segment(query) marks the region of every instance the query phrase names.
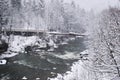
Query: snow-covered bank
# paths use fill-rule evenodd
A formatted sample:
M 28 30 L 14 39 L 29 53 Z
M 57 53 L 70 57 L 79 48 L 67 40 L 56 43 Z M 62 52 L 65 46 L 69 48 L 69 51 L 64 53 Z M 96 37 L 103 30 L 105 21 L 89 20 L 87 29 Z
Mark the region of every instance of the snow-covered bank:
M 91 75 L 93 75 L 93 73 L 91 73 L 86 69 L 84 64 L 82 60 L 78 60 L 80 61 L 73 63 L 72 68 L 71 66 L 71 71 L 67 71 L 66 73 L 62 75 L 63 74 L 57 74 L 59 75 L 55 78 L 51 78 L 50 80 L 93 80 L 93 79 Z M 83 52 L 82 51 L 82 55 L 84 53 L 85 55 L 88 51 L 87 50 Z M 48 78 L 48 80 L 49 80 L 49 79 Z
M 35 44 L 36 40 L 37 40 L 37 36 L 26 37 L 18 36 L 14 36 L 13 39 L 13 41 L 10 41 L 8 52 L 10 49 L 10 51 L 19 52 L 24 52 L 24 47 L 26 46 Z
M 50 80 L 91 80 L 87 78 L 89 77 L 85 76 L 89 73 L 88 72 L 84 67 L 83 65 L 84 65 L 82 61 L 80 59 L 79 61 L 74 63 L 71 68 L 71 71 L 68 71 L 64 74 L 57 74 L 59 75 L 55 78 L 50 78 Z M 48 80 L 49 80 L 49 79 L 48 78 Z
M 80 60 L 74 63 L 73 64 L 71 67 L 71 71 L 67 71 L 66 73 L 62 74 L 57 74 L 59 75 L 55 78 L 48 78 L 48 80 L 97 80 L 95 79 L 100 80 L 120 80 L 117 78 L 114 79 L 115 75 L 111 75 L 107 73 L 101 73 L 103 72 L 98 73 L 100 72 L 93 69 L 95 68 L 92 68 L 91 63 L 88 61 Z M 81 52 L 81 54 L 88 54 L 91 52 L 88 50 L 84 50 L 86 51 Z
M 19 54 L 20 53 L 10 52 L 8 51 L 4 53 L 5 54 L 0 55 L 0 59 L 13 57 Z
M 13 57 L 19 54 L 20 53 L 24 53 L 25 51 L 25 47 L 30 46 L 31 46 L 31 48 L 32 50 L 32 47 L 37 46 L 40 52 L 40 48 L 42 50 L 43 49 L 49 51 L 54 51 L 55 48 L 58 48 L 59 45 L 65 45 L 63 43 L 69 44 L 67 42 L 71 40 L 71 38 L 68 39 L 68 38 L 62 36 L 56 36 L 54 37 L 49 34 L 48 33 L 45 37 L 41 37 L 41 38 L 38 36 L 31 36 L 27 37 L 23 36 L 10 35 L 10 37 L 4 37 L 7 43 L 8 41 L 9 45 L 8 51 L 1 55 L 0 58 L 6 58 Z M 46 49 L 48 47 L 51 49 Z M 73 37 L 72 40 L 74 40 Z M 62 39 L 60 38 L 62 37 Z M 36 48 L 35 50 L 37 50 Z
M 64 75 L 58 74 L 57 78 L 51 79 L 52 80 L 91 80 L 88 75 L 89 75 L 89 73 L 84 67 L 84 65 L 82 61 L 81 60 L 73 64 L 72 68 L 71 66 L 71 71 L 66 72 Z
M 19 53 L 23 53 L 25 51 L 24 48 L 29 45 L 33 45 L 36 41 L 37 40 L 37 36 L 26 37 L 18 36 L 10 36 L 9 44 L 9 48 L 8 48 L 7 52 L 6 52 L 0 56 L 0 58 L 8 58 L 13 57 L 19 54 Z

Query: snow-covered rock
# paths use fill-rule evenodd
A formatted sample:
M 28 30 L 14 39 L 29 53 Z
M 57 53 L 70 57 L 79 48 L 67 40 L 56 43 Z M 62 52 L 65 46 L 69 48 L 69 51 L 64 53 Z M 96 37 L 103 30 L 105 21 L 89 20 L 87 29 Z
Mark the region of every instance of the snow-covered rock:
M 110 75 L 106 73 L 104 74 L 103 72 L 103 75 L 97 75 L 98 74 L 95 73 L 99 71 L 94 70 L 90 63 L 91 62 L 80 60 L 74 63 L 73 64 L 71 68 L 71 71 L 67 71 L 66 73 L 62 74 L 57 74 L 57 77 L 55 78 L 48 78 L 48 80 L 96 80 L 94 79 L 101 80 L 120 80 L 120 77 L 115 77 L 114 75 Z M 92 51 L 88 50 L 84 50 L 86 51 L 81 52 L 81 54 L 88 54 Z M 96 78 L 96 74 L 97 76 Z
M 22 79 L 23 80 L 27 80 L 27 77 L 24 76 Z
M 68 71 L 64 74 L 57 74 L 59 75 L 55 78 L 50 78 L 47 80 L 51 79 L 49 80 L 93 80 L 94 76 L 94 72 L 89 71 L 88 68 L 87 69 L 85 64 L 82 60 L 78 60 L 80 61 L 73 63 L 72 68 L 71 66 L 71 71 Z M 86 50 L 81 53 L 84 54 L 85 54 L 89 51 Z M 87 63 L 87 65 L 88 65 L 88 64 Z
M 0 65 L 5 65 L 7 62 L 7 60 L 3 59 L 1 60 L 0 61 Z
M 14 36 L 14 40 L 12 41 L 10 41 L 10 45 L 8 46 L 10 46 L 8 50 L 9 51 L 20 52 L 24 52 L 24 47 L 29 45 L 33 45 L 36 41 L 37 36 L 36 38 L 36 36 L 26 37 L 18 36 Z
M 6 52 L 0 56 L 1 59 L 6 58 L 14 57 L 15 56 L 19 54 L 20 53 L 10 52 Z
M 12 38 L 10 38 L 9 42 L 9 46 L 8 51 L 2 54 L 1 54 L 0 58 L 7 58 L 15 56 L 19 54 L 19 53 L 23 53 L 25 50 L 24 49 L 25 47 L 30 45 L 34 45 L 35 41 L 36 43 L 37 37 L 37 36 L 26 37 L 20 36 L 12 36 Z
M 49 35 L 51 34 L 46 34 L 45 37 L 38 38 L 40 37 L 38 36 L 31 36 L 27 37 L 23 36 L 10 35 L 8 43 L 9 43 L 9 46 L 8 51 L 1 55 L 0 58 L 7 58 L 15 56 L 19 54 L 20 53 L 25 53 L 25 47 L 30 46 L 36 46 L 35 50 L 39 51 L 43 49 L 43 50 L 48 51 L 54 51 L 56 47 L 57 49 L 59 46 L 60 45 L 68 44 L 68 41 L 71 40 L 63 36 L 56 36 L 58 35 L 54 36 Z M 66 54 L 62 56 L 57 55 L 55 55 L 65 59 L 67 58 L 71 58 L 67 56 L 69 55 L 67 54 Z M 60 41 L 60 42 L 58 41 L 58 44 L 57 41 L 57 40 L 61 40 Z M 72 55 L 74 58 L 73 54 L 69 54 Z M 61 39 L 62 37 L 62 41 Z
M 36 80 L 40 80 L 40 78 L 36 78 Z

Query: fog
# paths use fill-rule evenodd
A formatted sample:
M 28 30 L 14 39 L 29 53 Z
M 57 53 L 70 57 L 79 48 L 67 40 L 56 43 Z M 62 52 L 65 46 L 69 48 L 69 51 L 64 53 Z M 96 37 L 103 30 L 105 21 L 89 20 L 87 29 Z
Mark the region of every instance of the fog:
M 75 1 L 76 5 L 77 4 L 82 8 L 83 8 L 88 11 L 93 10 L 96 12 L 100 12 L 100 11 L 109 7 L 110 6 L 119 6 L 120 4 L 120 2 L 117 0 L 65 0 L 66 3 L 70 3 L 71 1 Z

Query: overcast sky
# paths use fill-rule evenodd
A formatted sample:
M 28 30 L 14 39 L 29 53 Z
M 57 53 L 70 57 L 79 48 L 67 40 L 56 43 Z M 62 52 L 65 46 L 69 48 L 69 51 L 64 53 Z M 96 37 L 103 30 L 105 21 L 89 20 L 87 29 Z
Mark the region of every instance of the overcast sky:
M 78 4 L 80 7 L 86 9 L 84 10 L 89 10 L 93 9 L 94 11 L 98 12 L 106 8 L 108 8 L 109 4 L 111 6 L 120 6 L 120 2 L 117 1 L 119 0 L 66 0 L 64 1 L 68 3 L 72 1 L 73 1 L 77 2 L 75 3 Z

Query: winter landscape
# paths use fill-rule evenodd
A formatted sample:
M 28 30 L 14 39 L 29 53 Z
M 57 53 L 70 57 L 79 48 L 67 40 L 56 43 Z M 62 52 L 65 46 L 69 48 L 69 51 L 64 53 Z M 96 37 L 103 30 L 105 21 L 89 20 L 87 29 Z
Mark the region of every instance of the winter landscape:
M 0 80 L 120 80 L 120 0 L 0 0 Z

